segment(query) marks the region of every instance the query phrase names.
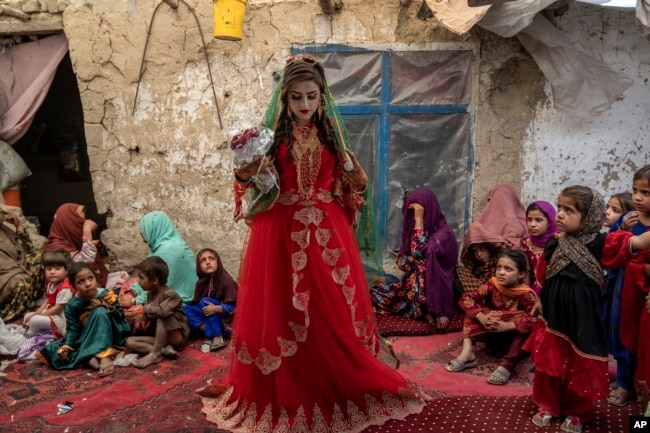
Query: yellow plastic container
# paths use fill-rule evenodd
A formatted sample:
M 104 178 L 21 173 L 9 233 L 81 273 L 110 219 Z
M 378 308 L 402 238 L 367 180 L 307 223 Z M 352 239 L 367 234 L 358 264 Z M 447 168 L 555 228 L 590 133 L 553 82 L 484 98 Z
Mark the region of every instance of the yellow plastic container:
M 214 37 L 218 39 L 237 41 L 242 40 L 244 19 L 246 7 L 246 0 L 213 0 L 214 12 Z

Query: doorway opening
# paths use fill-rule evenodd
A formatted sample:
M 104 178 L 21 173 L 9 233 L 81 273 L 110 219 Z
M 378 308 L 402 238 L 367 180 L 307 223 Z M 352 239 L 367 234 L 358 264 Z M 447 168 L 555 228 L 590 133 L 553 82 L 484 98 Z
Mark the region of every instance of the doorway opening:
M 26 134 L 15 143 L 13 148 L 23 159 L 33 173 L 20 183 L 20 196 L 23 214 L 38 225 L 40 234 L 47 236 L 56 210 L 61 204 L 71 202 L 86 206 L 86 216 L 97 223 L 97 235 L 106 227 L 106 216 L 98 213 L 93 191 L 85 134 L 82 103 L 69 52 L 62 59 L 58 67 L 49 91 Z

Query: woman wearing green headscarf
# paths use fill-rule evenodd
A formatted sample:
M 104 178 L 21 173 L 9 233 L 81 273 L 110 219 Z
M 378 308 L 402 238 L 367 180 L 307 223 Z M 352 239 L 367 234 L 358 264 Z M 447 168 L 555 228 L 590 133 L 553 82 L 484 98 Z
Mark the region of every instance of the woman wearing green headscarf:
M 140 231 L 143 238 L 147 243 L 150 249 L 148 257 L 157 256 L 164 260 L 169 268 L 169 275 L 167 284 L 179 294 L 185 304 L 192 301 L 197 280 L 195 255 L 181 236 L 167 214 L 161 211 L 151 211 L 142 218 L 139 224 Z M 135 304 L 144 304 L 148 295 L 140 286 L 138 282 L 131 287 L 136 294 Z

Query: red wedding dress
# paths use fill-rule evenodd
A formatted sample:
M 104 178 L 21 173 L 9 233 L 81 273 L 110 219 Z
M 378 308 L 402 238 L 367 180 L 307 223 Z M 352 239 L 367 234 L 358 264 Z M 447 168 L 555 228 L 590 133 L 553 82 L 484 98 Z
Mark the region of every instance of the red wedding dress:
M 369 426 L 382 424 L 389 419 L 404 419 L 407 415 L 420 412 L 425 404 L 422 393 L 395 370 L 377 359 L 380 343 L 363 268 L 353 231 L 345 210 L 332 196 L 335 161 L 335 155 L 322 145 L 319 171 L 310 199 L 300 198 L 295 159 L 289 162 L 287 145 L 282 143 L 276 159 L 280 176 L 280 197 L 271 209 L 256 214 L 252 219 L 247 245 L 241 265 L 238 297 L 231 346 L 233 353 L 229 373 L 225 380 L 199 390 L 208 419 L 223 429 L 238 432 L 358 432 Z

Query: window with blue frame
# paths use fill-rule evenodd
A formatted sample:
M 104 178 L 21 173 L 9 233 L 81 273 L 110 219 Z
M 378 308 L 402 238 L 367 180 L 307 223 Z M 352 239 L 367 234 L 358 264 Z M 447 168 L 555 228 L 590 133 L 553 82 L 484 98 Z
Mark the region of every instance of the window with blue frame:
M 372 194 L 377 214 L 379 232 L 384 246 L 385 258 L 389 258 L 399 247 L 401 240 L 401 207 L 404 194 L 416 187 L 428 187 L 437 195 L 444 214 L 460 240 L 468 223 L 473 159 L 471 141 L 472 120 L 469 111 L 471 99 L 473 51 L 464 49 L 421 51 L 378 50 L 336 45 L 310 45 L 293 48 L 293 53 L 306 52 L 320 59 L 325 68 L 327 81 L 335 101 L 346 122 L 353 150 L 372 181 Z

